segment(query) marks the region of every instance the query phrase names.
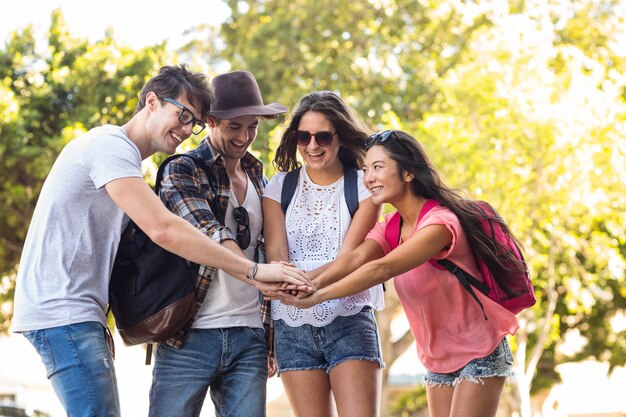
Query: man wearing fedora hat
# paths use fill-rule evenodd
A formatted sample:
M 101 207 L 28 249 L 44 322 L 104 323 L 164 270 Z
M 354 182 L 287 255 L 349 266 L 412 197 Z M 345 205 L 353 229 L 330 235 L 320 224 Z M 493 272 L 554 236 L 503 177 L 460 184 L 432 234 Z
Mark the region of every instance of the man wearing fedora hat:
M 266 378 L 274 372 L 271 362 L 268 369 L 268 350 L 270 335 L 269 305 L 261 302 L 258 289 L 268 285 L 232 276 L 223 270 L 202 266 L 199 271 L 196 293 L 198 311 L 179 337 L 160 344 L 157 349 L 150 395 L 150 417 L 198 416 L 209 388 L 217 416 L 265 416 Z M 273 118 L 287 111 L 286 107 L 278 103 L 264 104 L 259 87 L 253 75 L 245 71 L 235 71 L 215 77 L 212 82 L 214 98 L 208 117 L 209 135 L 203 139 L 198 147 L 187 153 L 206 164 L 199 170 L 192 158 L 178 158 L 167 165 L 161 185 L 161 197 L 168 208 L 190 222 L 221 245 L 256 262 L 263 261 L 261 229 L 263 224 L 261 199 L 266 180 L 261 162 L 247 151 L 256 137 L 260 118 Z

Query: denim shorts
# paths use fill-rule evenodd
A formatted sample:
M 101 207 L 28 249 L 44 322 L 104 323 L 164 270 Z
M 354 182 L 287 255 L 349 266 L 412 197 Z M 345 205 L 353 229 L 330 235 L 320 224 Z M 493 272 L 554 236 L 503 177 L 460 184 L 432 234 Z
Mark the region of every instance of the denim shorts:
M 471 361 L 462 368 L 456 371 L 449 373 L 439 373 L 427 371 L 423 381 L 423 385 L 435 387 L 443 385 L 454 386 L 463 380 L 467 380 L 474 383 L 482 383 L 482 378 L 495 377 L 512 377 L 513 373 L 512 371 L 513 357 L 506 338 L 503 338 L 494 351 L 490 354 L 484 357 L 475 359 Z
M 282 320 L 274 320 L 276 358 L 278 373 L 290 371 L 320 369 L 329 373 L 332 368 L 343 362 L 351 360 L 361 360 L 375 362 L 380 368 L 384 367 L 376 321 L 371 307 L 364 307 L 359 313 L 349 316 L 338 316 L 330 323 L 322 327 L 317 327 L 306 324 L 296 327 L 289 326 Z

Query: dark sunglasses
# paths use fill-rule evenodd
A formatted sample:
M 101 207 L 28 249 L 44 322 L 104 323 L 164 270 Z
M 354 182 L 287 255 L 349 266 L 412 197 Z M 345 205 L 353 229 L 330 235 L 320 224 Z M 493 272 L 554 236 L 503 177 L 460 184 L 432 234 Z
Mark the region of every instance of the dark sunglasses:
M 251 237 L 250 233 L 249 222 L 249 216 L 247 210 L 242 206 L 234 208 L 233 212 L 233 216 L 238 226 L 237 227 L 236 241 L 241 249 L 246 249 L 250 244 Z
M 298 145 L 303 146 L 307 146 L 310 142 L 311 138 L 314 137 L 318 145 L 322 147 L 327 147 L 331 145 L 334 136 L 337 132 L 320 131 L 314 134 L 313 134 L 308 131 L 297 130 L 292 133 Z
M 381 144 L 391 139 L 401 140 L 400 139 L 397 134 L 392 130 L 387 130 L 374 134 L 369 137 L 365 143 L 365 148 L 368 149 L 377 144 Z
M 196 135 L 200 134 L 206 127 L 205 123 L 195 118 L 194 113 L 182 104 L 175 100 L 170 98 L 163 98 L 163 100 L 176 106 L 180 108 L 181 111 L 178 117 L 179 122 L 184 125 L 192 124 L 192 134 Z

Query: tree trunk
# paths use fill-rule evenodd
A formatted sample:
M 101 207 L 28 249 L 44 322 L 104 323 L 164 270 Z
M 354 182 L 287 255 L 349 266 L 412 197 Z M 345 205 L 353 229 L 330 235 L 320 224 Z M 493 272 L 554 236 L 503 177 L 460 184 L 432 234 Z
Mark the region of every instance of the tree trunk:
M 409 347 L 413 340 L 412 334 L 409 330 L 399 338 L 393 341 L 391 330 L 391 324 L 395 318 L 404 313 L 392 283 L 393 282 L 389 281 L 384 285 L 386 286 L 385 299 L 385 308 L 381 311 L 376 312 L 376 316 L 379 332 L 383 357 L 386 366 L 383 370 L 382 381 L 381 406 L 381 417 L 388 417 L 390 408 L 387 385 L 388 385 L 389 370 L 397 358 Z
M 516 336 L 517 348 L 515 356 L 515 373 L 516 381 L 513 395 L 517 403 L 516 406 L 517 412 L 520 417 L 531 417 L 532 415 L 530 396 L 531 381 L 534 374 L 534 370 L 530 371 L 531 375 L 529 375 L 529 371 L 526 366 L 527 332 L 526 323 L 526 319 L 520 319 L 520 329 Z
M 548 285 L 544 292 L 547 300 L 547 306 L 542 320 L 533 320 L 533 310 L 527 310 L 518 316 L 520 328 L 516 335 L 517 348 L 515 358 L 515 375 L 517 380 L 515 392 L 515 397 L 517 401 L 517 406 L 519 417 L 532 417 L 530 394 L 532 386 L 532 381 L 535 375 L 538 363 L 541 358 L 550 330 L 552 321 L 556 307 L 558 298 L 558 293 L 556 289 L 556 278 L 552 252 L 550 250 L 550 258 L 548 271 L 549 275 L 548 281 Z M 537 341 L 527 358 L 527 343 L 529 327 L 530 322 L 537 333 Z

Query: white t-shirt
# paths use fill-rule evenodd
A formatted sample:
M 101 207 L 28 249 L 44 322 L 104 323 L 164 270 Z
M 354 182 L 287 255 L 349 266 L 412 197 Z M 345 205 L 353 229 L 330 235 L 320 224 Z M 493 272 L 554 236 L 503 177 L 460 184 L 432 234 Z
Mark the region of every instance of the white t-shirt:
M 300 173 L 296 190 L 285 215 L 288 249 L 288 260 L 298 267 L 308 271 L 315 269 L 335 259 L 342 245 L 352 219 L 344 195 L 344 177 L 332 184 L 324 186 L 313 183 L 303 166 Z M 336 316 L 347 316 L 357 314 L 365 305 L 381 310 L 384 306 L 384 299 L 381 284 L 360 293 L 340 299 L 326 301 L 308 309 L 301 309 L 283 304 L 278 301 L 272 301 L 272 316 L 274 320 L 281 319 L 293 327 L 308 324 L 319 327 L 329 324 Z M 286 173 L 280 172 L 274 176 L 265 189 L 264 196 L 280 203 L 283 184 Z M 363 172 L 359 170 L 357 179 L 359 202 L 364 200 L 371 195 L 363 184 Z
M 263 328 L 260 312 L 260 303 L 259 292 L 254 286 L 244 283 L 228 274 L 222 270 L 218 269 L 215 274 L 199 311 L 193 323 L 192 328 L 209 329 L 236 327 L 240 326 L 258 328 Z M 248 259 L 253 261 L 258 237 L 262 230 L 263 222 L 261 202 L 251 179 L 248 176 L 247 192 L 244 201 L 241 205 L 248 211 L 250 230 L 250 245 L 243 251 Z M 231 229 L 236 236 L 237 224 L 234 219 L 233 209 L 240 205 L 231 190 L 225 218 L 225 225 Z
M 109 196 L 104 187 L 108 182 L 125 177 L 142 177 L 140 151 L 119 126 L 106 125 L 91 130 L 66 145 L 55 162 L 44 184 L 33 215 L 24 246 L 17 276 L 14 304 L 13 331 L 17 332 L 55 327 L 79 322 L 96 321 L 105 325 L 105 309 L 108 302 L 108 289 L 111 271 L 122 231 L 129 219 Z

